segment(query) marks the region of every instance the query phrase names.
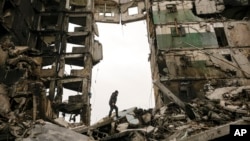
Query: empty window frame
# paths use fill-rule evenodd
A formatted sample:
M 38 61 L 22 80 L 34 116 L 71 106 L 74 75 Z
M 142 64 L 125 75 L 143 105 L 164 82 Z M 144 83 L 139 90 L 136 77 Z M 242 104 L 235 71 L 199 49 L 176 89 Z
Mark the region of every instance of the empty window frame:
M 171 27 L 171 33 L 172 37 L 184 37 L 186 34 L 185 28 L 181 26 L 177 26 L 179 27 Z
M 228 46 L 228 43 L 224 29 L 224 27 L 217 27 L 215 28 L 214 28 L 217 40 L 219 46 L 222 47 Z
M 135 15 L 139 14 L 138 9 L 138 7 L 131 7 L 129 8 L 128 9 L 128 15 Z
M 100 7 L 100 11 L 99 16 L 112 17 L 116 16 L 115 15 L 115 13 L 113 12 L 111 7 Z
M 177 12 L 177 8 L 175 4 L 170 4 L 166 5 L 167 12 L 169 13 L 173 13 Z
M 232 62 L 233 61 L 231 55 L 232 54 L 223 54 L 222 56 L 227 60 Z

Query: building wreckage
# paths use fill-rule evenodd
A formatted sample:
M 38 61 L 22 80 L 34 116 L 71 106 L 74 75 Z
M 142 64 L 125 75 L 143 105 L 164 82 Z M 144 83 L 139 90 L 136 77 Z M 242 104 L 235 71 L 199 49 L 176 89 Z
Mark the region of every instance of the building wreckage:
M 249 124 L 250 90 L 250 34 L 249 11 L 250 1 L 245 0 L 116 0 L 0 0 L 0 124 L 0 140 L 117 140 L 193 140 L 217 140 L 226 138 L 229 133 L 229 126 L 233 124 Z M 105 117 L 95 124 L 90 125 L 91 110 L 90 95 L 92 68 L 102 60 L 102 44 L 94 39 L 98 34 L 97 22 L 125 24 L 141 20 L 145 20 L 147 24 L 148 38 L 150 50 L 149 60 L 151 65 L 152 79 L 154 84 L 155 108 L 146 110 L 134 107 L 119 112 L 122 118 L 118 119 Z M 75 115 L 80 115 L 80 123 L 70 123 L 59 117 L 59 112 L 72 115 L 70 120 L 75 120 Z M 63 91 L 64 87 L 76 93 L 68 98 L 68 103 L 62 102 Z M 70 68 L 70 74 L 65 73 L 66 66 L 78 66 Z M 69 29 L 71 23 L 77 25 L 73 30 Z

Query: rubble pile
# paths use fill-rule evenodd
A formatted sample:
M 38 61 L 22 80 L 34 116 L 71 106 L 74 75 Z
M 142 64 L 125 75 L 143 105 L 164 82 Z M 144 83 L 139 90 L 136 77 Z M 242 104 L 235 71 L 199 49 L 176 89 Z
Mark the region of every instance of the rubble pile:
M 60 120 L 60 118 L 54 119 L 50 119 L 44 115 L 46 114 L 50 114 L 52 110 L 51 108 L 45 105 L 49 102 L 47 96 L 45 89 L 46 80 L 45 80 L 39 76 L 41 75 L 40 71 L 42 63 L 41 58 L 34 49 L 31 49 L 26 46 L 15 46 L 10 36 L 1 37 L 0 44 L 0 105 L 0 140 L 25 140 L 29 141 L 34 140 L 69 140 L 69 138 L 76 140 L 81 140 L 84 138 L 88 139 L 88 137 L 84 135 L 80 134 L 68 129 L 68 127 L 73 127 L 79 125 L 76 123 L 70 124 L 64 120 Z M 51 104 L 56 106 L 56 102 Z M 67 106 L 68 109 L 73 107 Z M 63 134 L 69 132 L 69 134 Z M 64 123 L 64 126 L 61 124 Z M 61 138 L 56 137 L 60 136 Z
M 29 48 L 25 46 L 15 46 L 11 39 L 10 35 L 5 37 L 1 38 L 0 45 L 0 82 L 1 80 L 0 87 L 0 140 L 4 140 L 7 138 L 9 139 L 17 137 L 26 137 L 27 132 L 32 126 L 32 124 L 37 115 L 37 107 L 38 103 L 36 100 L 37 95 L 42 89 L 42 83 L 39 79 L 39 75 L 38 71 L 39 65 L 39 59 L 26 56 Z
M 195 119 L 190 119 L 185 111 L 179 106 L 176 103 L 172 102 L 164 106 L 157 110 L 149 109 L 147 110 L 135 107 L 119 112 L 120 117 L 122 118 L 116 119 L 113 114 L 112 118 L 106 117 L 90 127 L 79 130 L 80 129 L 72 129 L 90 136 L 94 140 L 134 140 L 138 141 L 143 140 L 157 141 L 162 140 L 188 140 L 192 140 L 199 133 L 201 138 L 203 133 L 215 134 L 218 131 L 214 129 L 222 130 L 222 131 L 229 127 L 230 124 L 236 124 L 247 123 L 249 120 L 249 105 L 250 103 L 248 87 L 231 87 L 229 88 L 217 89 L 206 95 L 206 98 L 202 99 L 197 98 L 187 103 L 194 113 L 195 115 Z M 221 136 L 229 134 L 222 132 L 217 136 L 212 137 L 209 139 L 214 139 Z

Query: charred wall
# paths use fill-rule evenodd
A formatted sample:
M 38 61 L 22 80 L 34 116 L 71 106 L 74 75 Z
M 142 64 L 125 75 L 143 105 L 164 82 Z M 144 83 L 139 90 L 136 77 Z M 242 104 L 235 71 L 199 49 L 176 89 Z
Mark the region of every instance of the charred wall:
M 92 67 L 102 60 L 102 45 L 93 37 L 99 33 L 94 18 L 94 1 L 88 0 L 79 1 L 71 0 L 65 0 L 61 1 L 55 0 L 24 0 L 20 1 L 10 0 L 1 0 L 0 5 L 0 77 L 1 93 L 1 104 L 7 107 L 0 112 L 1 119 L 9 118 L 16 122 L 16 120 L 35 120 L 40 118 L 52 121 L 58 117 L 60 112 L 68 114 L 80 115 L 82 124 L 89 125 L 91 113 L 90 94 Z M 62 103 L 63 89 L 70 89 L 74 95 L 69 97 L 69 103 Z M 68 65 L 76 66 L 69 70 L 70 74 L 65 73 Z M 70 30 L 72 24 L 74 26 L 73 30 Z

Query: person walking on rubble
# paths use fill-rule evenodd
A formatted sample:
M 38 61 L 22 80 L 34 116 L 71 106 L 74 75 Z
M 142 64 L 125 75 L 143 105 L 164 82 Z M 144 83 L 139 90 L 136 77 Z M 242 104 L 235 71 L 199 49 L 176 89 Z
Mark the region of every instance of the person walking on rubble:
M 118 93 L 118 92 L 116 89 L 111 95 L 109 102 L 110 107 L 109 116 L 110 117 L 112 113 L 112 112 L 115 108 L 116 116 L 118 118 L 119 118 L 118 113 L 118 106 L 117 108 L 116 104 Z

